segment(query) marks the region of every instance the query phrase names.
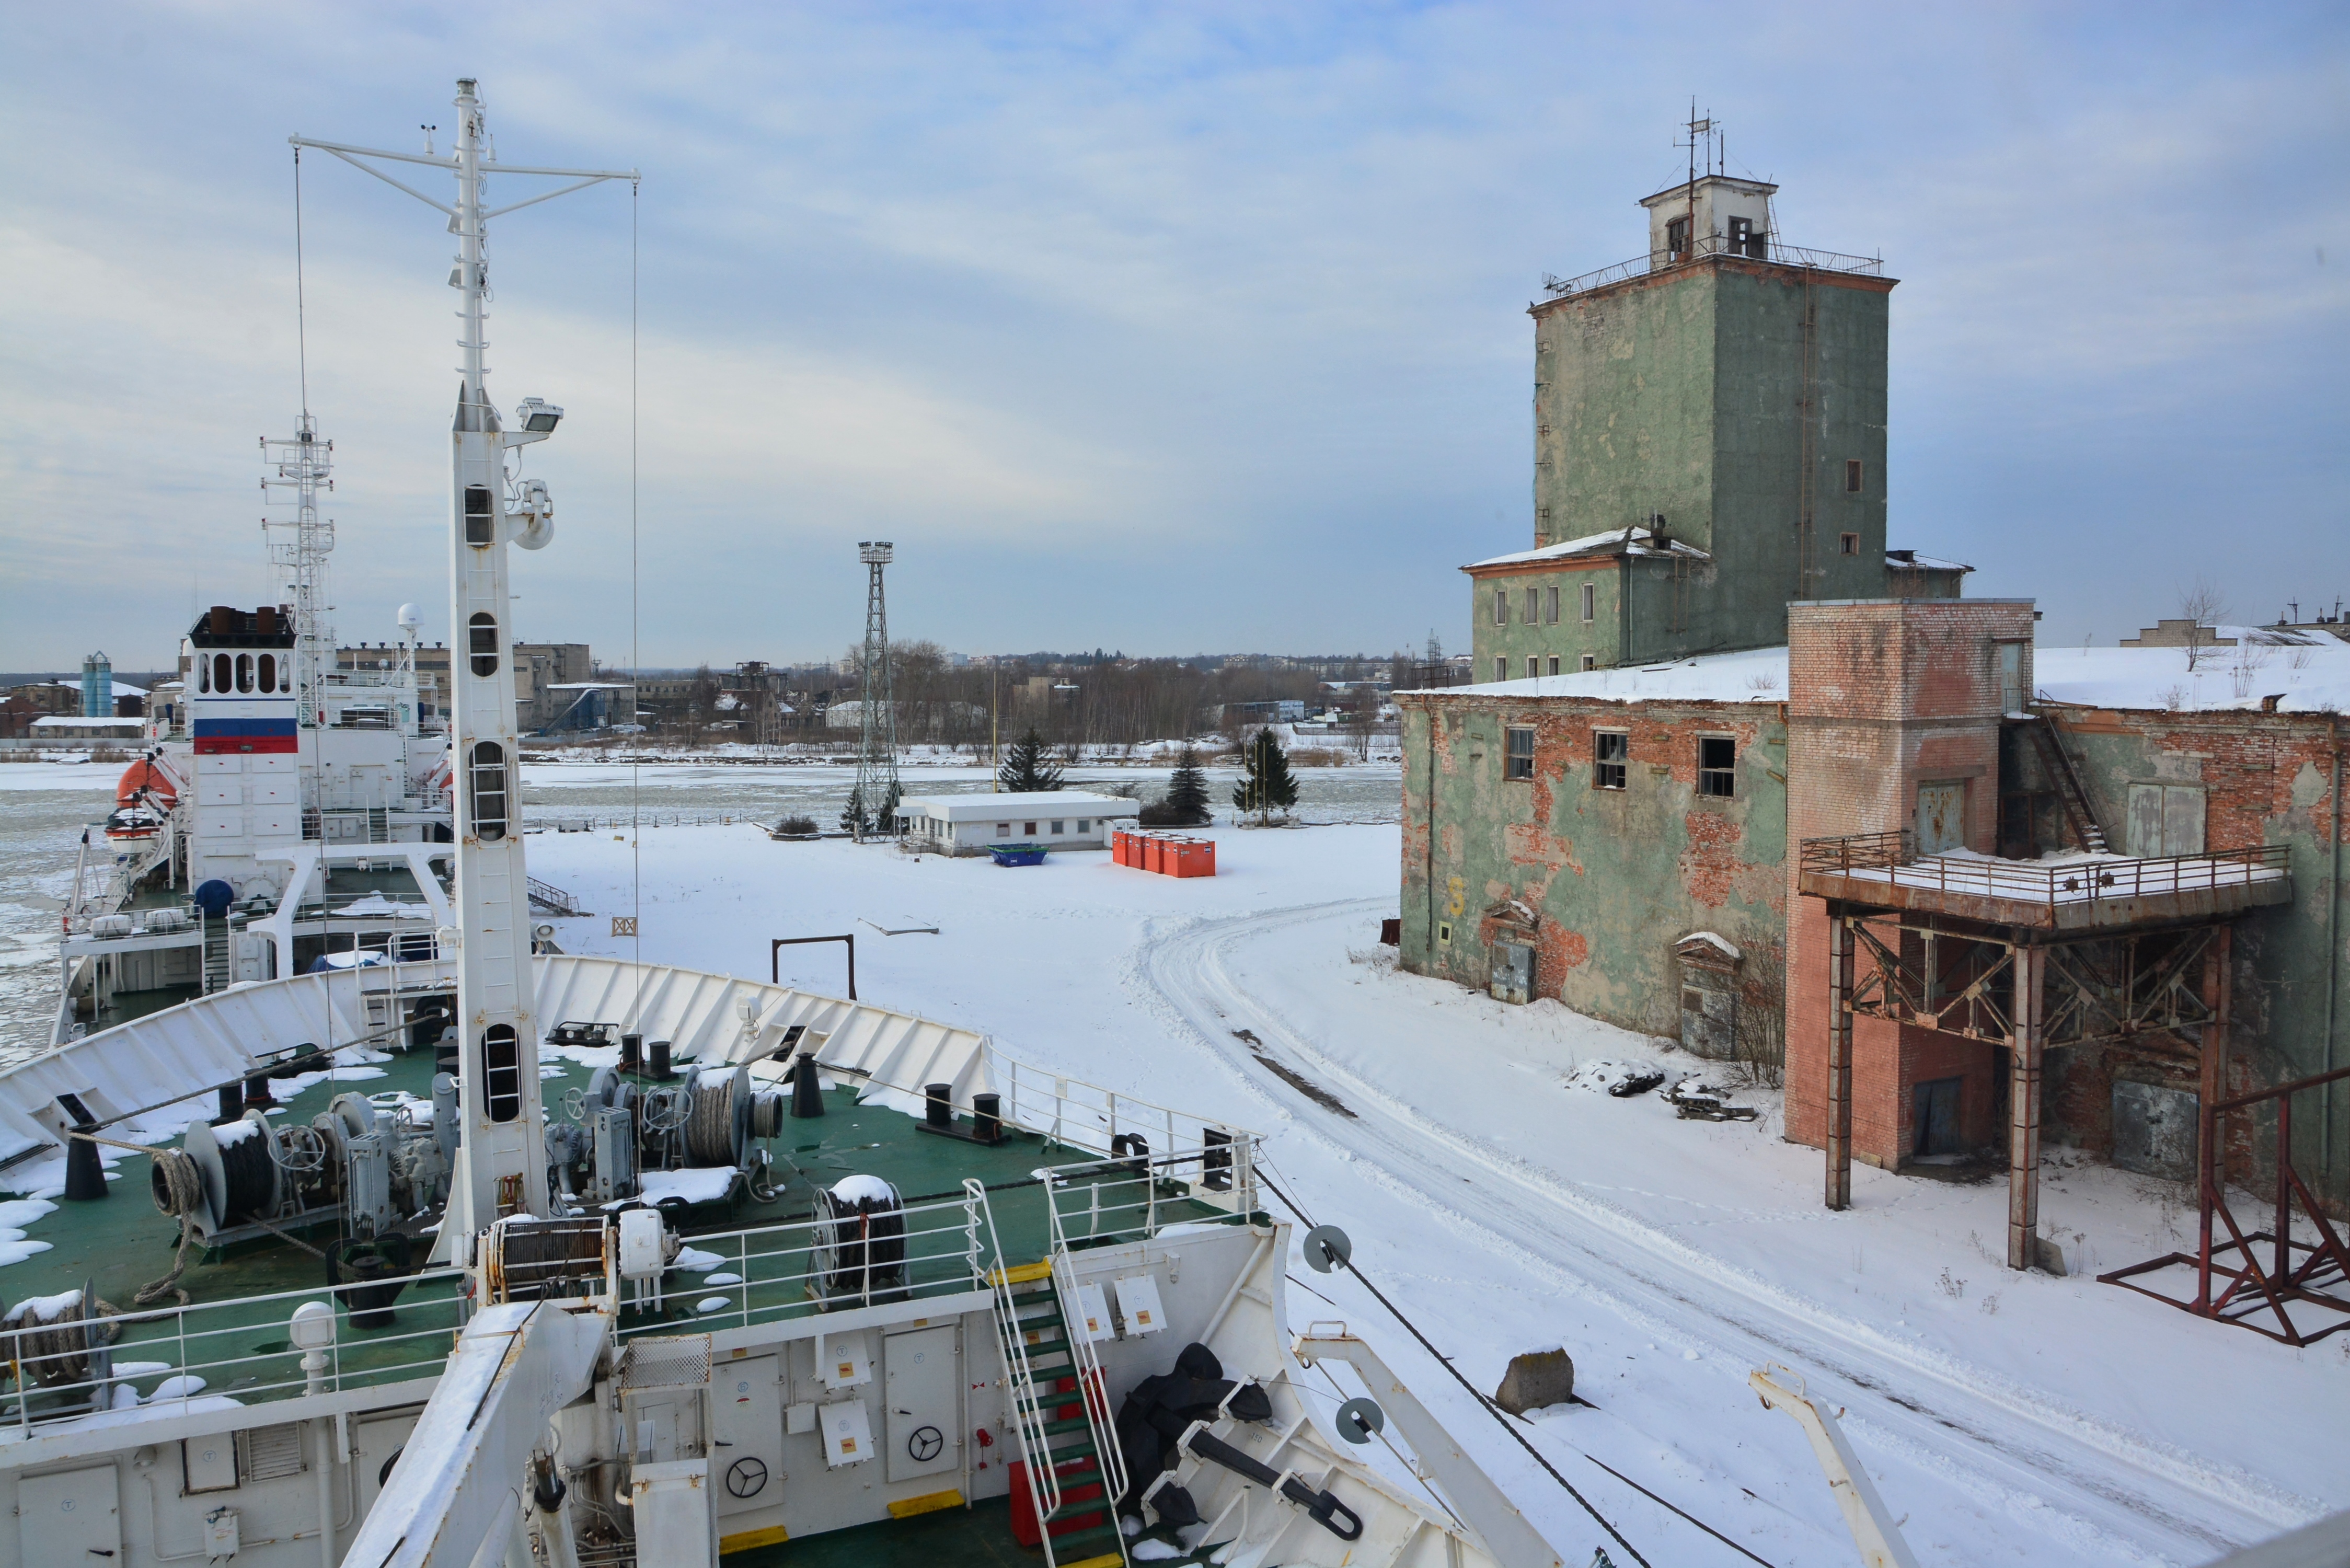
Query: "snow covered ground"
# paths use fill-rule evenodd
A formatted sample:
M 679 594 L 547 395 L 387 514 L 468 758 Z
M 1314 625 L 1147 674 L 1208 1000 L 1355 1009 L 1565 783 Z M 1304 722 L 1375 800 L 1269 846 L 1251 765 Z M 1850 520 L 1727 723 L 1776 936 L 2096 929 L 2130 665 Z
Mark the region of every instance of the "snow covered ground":
M 1853 1210 L 1824 1210 L 1818 1153 L 1783 1142 L 1775 1096 L 1744 1094 L 1763 1114 L 1751 1124 L 1679 1121 L 1658 1094 L 1621 1101 L 1565 1079 L 1599 1060 L 1694 1071 L 1691 1058 L 1544 1002 L 1510 1009 L 1448 983 L 1393 973 L 1374 944 L 1379 916 L 1393 913 L 1399 844 L 1393 826 L 1218 831 L 1219 877 L 1182 881 L 1116 867 L 1099 852 L 1058 856 L 1031 870 L 829 842 L 780 845 L 743 826 L 646 829 L 639 847 L 609 833 L 535 836 L 531 870 L 577 894 L 593 917 L 556 924 L 568 951 L 627 952 L 608 935 L 611 914 L 640 912 L 644 959 L 764 975 L 768 938 L 857 931 L 860 994 L 989 1033 L 1017 1057 L 1265 1131 L 1272 1176 L 1318 1220 L 1347 1228 L 1360 1265 L 1474 1383 L 1491 1392 L 1512 1354 L 1564 1344 L 1590 1405 L 1546 1412 L 1533 1437 L 1547 1457 L 1656 1566 L 1748 1562 L 1599 1469 L 1603 1461 L 1781 1568 L 1855 1560 L 1831 1497 L 1795 1425 L 1760 1407 L 1743 1376 L 1776 1360 L 1846 1411 L 1846 1426 L 1925 1563 L 2197 1563 L 2350 1502 L 2350 1335 L 2298 1352 L 2094 1282 L 2089 1274 L 2183 1245 L 2193 1218 L 2181 1189 L 2050 1153 L 2042 1213 L 2080 1272 L 2063 1280 L 2002 1268 L 2004 1189 L 1856 1170 Z M 1606 1537 L 1355 1283 L 1293 1268 L 1292 1324 L 1341 1317 L 1368 1337 L 1577 1568 Z M 837 948 L 785 949 L 785 979 L 836 992 L 842 982 Z M 882 936 L 920 923 L 939 935 Z

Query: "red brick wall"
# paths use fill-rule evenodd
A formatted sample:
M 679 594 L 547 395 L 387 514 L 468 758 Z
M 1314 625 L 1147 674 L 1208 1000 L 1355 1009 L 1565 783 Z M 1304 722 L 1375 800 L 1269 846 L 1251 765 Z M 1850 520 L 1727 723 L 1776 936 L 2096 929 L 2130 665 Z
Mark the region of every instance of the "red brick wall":
M 1997 643 L 2030 640 L 2033 613 L 2028 600 L 1903 600 L 1791 604 L 1788 722 L 1788 991 L 1786 1135 L 1793 1141 L 1824 1146 L 1829 1007 L 1825 904 L 1794 894 L 1802 840 L 1912 827 L 1919 781 L 1965 780 L 1965 846 L 1989 854 L 1996 836 L 2001 696 Z M 1860 1016 L 1854 1033 L 1854 1152 L 1857 1159 L 1894 1168 L 1911 1151 L 1913 1085 L 1938 1077 L 1965 1076 L 1961 1116 L 1970 1138 L 1990 1135 L 1992 1051 L 1983 1045 Z

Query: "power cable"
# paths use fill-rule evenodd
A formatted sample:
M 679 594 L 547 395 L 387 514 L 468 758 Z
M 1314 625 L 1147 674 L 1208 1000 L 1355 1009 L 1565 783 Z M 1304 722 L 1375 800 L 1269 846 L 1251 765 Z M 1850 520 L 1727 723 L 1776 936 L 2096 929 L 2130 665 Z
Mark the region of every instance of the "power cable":
M 1347 1259 L 1340 1263 L 1513 1438 L 1644 1568 L 1650 1566 L 1603 1515 L 1552 1465 L 1517 1428 L 1508 1415 L 1465 1377 L 1409 1319 Z M 1581 1457 L 1709 1535 L 1765 1568 L 1774 1568 L 1768 1561 L 1586 1452 Z M 1269 1162 L 1258 1157 L 1258 1172 L 1267 1188 L 1311 1227 L 1315 1222 L 1308 1212 L 1264 1172 Z

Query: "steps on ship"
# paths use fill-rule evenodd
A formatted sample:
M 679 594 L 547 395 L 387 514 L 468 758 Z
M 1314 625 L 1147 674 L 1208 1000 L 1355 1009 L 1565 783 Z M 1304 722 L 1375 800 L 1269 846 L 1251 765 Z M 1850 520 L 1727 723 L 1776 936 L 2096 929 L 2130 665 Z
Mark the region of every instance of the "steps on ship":
M 233 981 L 230 950 L 232 932 L 231 922 L 226 917 L 204 919 L 203 924 L 203 990 L 206 995 L 226 989 Z
M 1048 1264 L 1038 1263 L 1004 1272 L 1011 1305 L 1009 1324 L 999 1315 L 1008 1387 L 1025 1449 L 1040 1429 L 1046 1459 L 1060 1482 L 1063 1501 L 1042 1521 L 1045 1561 L 1055 1568 L 1125 1568 L 1128 1561 L 1115 1509 L 1117 1499 L 1106 1496 L 1100 1443 L 1107 1438 L 1087 1414 L 1068 1325 Z M 1031 1379 L 1022 1382 L 1011 1339 L 1014 1334 L 1024 1350 Z

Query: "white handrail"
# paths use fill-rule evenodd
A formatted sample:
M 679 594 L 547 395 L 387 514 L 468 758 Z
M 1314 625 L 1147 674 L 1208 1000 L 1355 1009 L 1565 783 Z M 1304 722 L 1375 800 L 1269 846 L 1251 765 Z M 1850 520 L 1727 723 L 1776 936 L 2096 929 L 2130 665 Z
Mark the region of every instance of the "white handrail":
M 1061 1506 L 1059 1478 L 1054 1469 L 1044 1421 L 1043 1404 L 1018 1323 L 1007 1270 L 983 1185 L 975 1179 L 965 1179 L 963 1188 L 983 1217 L 993 1266 L 980 1277 L 990 1288 L 1014 1428 L 1020 1439 L 1031 1500 L 1050 1562 L 1049 1533 L 1044 1528 Z
M 1065 1327 L 1082 1403 L 1096 1446 L 1106 1504 L 1111 1511 L 1127 1495 L 1130 1482 L 1116 1437 L 1114 1417 L 1108 1407 L 1106 1375 L 1091 1338 L 1077 1320 L 1082 1316 L 1071 1253 L 1056 1248 L 1052 1262 L 1055 1287 L 1062 1301 Z

